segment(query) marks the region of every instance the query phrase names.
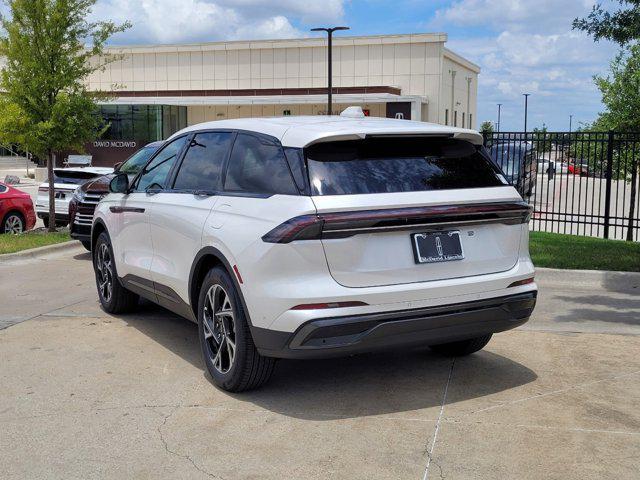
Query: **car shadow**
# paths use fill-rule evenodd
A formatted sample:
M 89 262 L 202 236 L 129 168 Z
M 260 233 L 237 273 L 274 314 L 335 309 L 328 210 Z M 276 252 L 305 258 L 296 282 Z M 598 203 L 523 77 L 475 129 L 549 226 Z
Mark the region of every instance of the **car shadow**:
M 640 296 L 636 298 L 619 298 L 602 295 L 583 295 L 581 296 L 557 296 L 556 300 L 568 305 L 576 305 L 567 314 L 555 316 L 555 320 L 561 322 L 600 322 L 626 324 L 636 326 L 640 326 Z
M 435 354 L 425 348 L 416 350 L 374 353 L 324 360 L 278 360 L 271 380 L 260 389 L 239 394 L 224 393 L 242 402 L 250 402 L 258 407 L 287 416 L 316 421 L 379 415 L 400 414 L 441 405 L 444 390 L 452 365 L 452 360 Z M 456 360 L 452 381 L 458 376 L 464 379 L 464 388 L 455 389 L 455 402 L 481 397 L 517 387 L 536 380 L 537 374 L 525 366 L 506 357 L 492 352 L 490 343 L 487 349 L 465 358 Z M 138 313 L 121 317 L 129 325 L 201 370 L 208 381 L 214 385 L 205 368 L 201 356 L 196 325 L 148 302 L 143 302 Z
M 91 261 L 92 259 L 91 252 L 87 251 L 80 253 L 74 255 L 73 258 L 75 260 L 86 260 Z

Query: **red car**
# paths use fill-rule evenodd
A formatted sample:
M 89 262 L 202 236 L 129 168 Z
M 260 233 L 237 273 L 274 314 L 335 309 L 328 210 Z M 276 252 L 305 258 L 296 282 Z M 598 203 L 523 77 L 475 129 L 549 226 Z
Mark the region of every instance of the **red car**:
M 0 233 L 19 233 L 33 228 L 36 222 L 36 217 L 32 200 L 29 194 L 16 189 L 3 183 L 0 183 Z

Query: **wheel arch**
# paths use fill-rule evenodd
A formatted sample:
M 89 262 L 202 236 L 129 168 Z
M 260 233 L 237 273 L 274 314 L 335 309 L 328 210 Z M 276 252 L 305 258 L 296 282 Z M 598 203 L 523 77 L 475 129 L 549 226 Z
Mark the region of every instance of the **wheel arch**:
M 94 251 L 95 244 L 99 236 L 103 232 L 108 232 L 105 224 L 101 219 L 97 219 L 94 223 L 92 227 L 91 234 L 91 251 Z
M 216 267 L 223 267 L 229 275 L 239 296 L 246 317 L 251 328 L 252 324 L 250 315 L 241 289 L 237 277 L 231 264 L 222 252 L 214 247 L 208 246 L 201 249 L 196 255 L 190 270 L 189 279 L 189 302 L 195 318 L 198 319 L 198 302 L 201 284 L 208 271 Z

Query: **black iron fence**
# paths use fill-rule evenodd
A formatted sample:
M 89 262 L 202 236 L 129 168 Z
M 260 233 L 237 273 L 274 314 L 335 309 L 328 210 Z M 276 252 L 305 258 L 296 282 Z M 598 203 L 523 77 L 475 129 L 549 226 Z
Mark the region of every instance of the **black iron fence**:
M 635 241 L 640 241 L 640 187 L 639 183 L 640 155 L 640 133 L 621 133 L 613 132 L 497 132 L 485 135 L 485 144 L 493 160 L 502 170 L 506 179 L 518 189 L 523 196 L 534 208 L 531 226 L 532 230 Z

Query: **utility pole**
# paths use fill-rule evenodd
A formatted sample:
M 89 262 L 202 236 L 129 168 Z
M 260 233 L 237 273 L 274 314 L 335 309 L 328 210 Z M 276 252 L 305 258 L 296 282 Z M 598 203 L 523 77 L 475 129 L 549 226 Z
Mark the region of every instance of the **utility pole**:
M 501 106 L 504 104 L 499 103 L 497 104 L 498 108 L 498 115 L 496 132 L 500 132 L 501 113 Z
M 573 133 L 572 132 L 572 120 L 573 116 L 572 114 L 568 117 L 570 117 L 569 128 L 569 134 Z
M 525 102 L 524 121 L 524 132 L 526 135 L 527 131 L 527 126 L 528 106 L 528 98 L 531 94 L 526 93 L 522 95 L 525 97 Z
M 327 47 L 328 45 L 328 95 L 327 108 L 328 112 L 327 115 L 332 115 L 332 36 L 334 31 L 349 30 L 349 27 L 340 26 L 336 27 L 324 27 L 314 28 L 310 30 L 315 32 L 319 31 L 323 31 L 327 33 L 328 42 Z

